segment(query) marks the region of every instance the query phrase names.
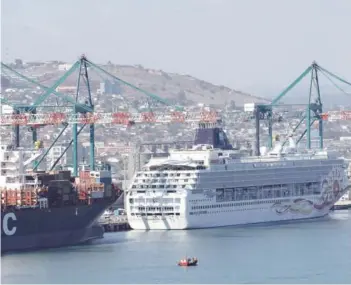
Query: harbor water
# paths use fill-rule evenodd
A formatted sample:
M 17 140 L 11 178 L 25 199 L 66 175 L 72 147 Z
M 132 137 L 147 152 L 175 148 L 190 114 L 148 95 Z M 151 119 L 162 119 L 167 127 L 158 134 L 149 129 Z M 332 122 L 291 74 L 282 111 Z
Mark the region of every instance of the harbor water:
M 342 210 L 331 213 L 329 217 L 308 222 L 240 227 L 235 227 L 182 231 L 152 231 L 148 232 L 134 231 L 105 234 L 104 238 L 87 245 L 25 253 L 15 253 L 2 256 L 2 283 L 114 283 L 122 284 L 127 283 L 273 283 L 348 283 L 351 279 L 351 210 Z M 183 268 L 176 266 L 177 261 L 186 255 L 198 257 L 199 263 L 197 267 Z

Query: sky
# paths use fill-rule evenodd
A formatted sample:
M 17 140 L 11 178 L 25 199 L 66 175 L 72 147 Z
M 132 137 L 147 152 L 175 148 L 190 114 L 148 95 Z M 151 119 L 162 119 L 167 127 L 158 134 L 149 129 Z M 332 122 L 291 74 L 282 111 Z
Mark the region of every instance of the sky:
M 274 97 L 295 79 L 315 60 L 323 67 L 351 81 L 351 39 L 350 35 L 351 21 L 351 0 L 263 0 L 81 0 L 2 0 L 1 15 L 1 54 L 3 62 L 19 58 L 26 61 L 37 60 L 62 60 L 70 62 L 76 61 L 81 54 L 85 53 L 90 60 L 97 63 L 105 63 L 109 60 L 118 64 L 140 64 L 148 68 L 161 69 L 165 71 L 191 75 L 218 85 L 223 85 L 259 96 Z M 304 85 L 297 92 L 307 92 Z

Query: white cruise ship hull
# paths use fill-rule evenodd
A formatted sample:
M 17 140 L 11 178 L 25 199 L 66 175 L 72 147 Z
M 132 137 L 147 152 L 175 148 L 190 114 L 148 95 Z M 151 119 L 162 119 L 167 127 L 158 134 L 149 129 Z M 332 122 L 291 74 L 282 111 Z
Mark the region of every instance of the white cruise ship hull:
M 189 213 L 177 216 L 138 216 L 129 216 L 128 219 L 131 228 L 135 230 L 179 230 L 194 229 L 243 225 L 268 223 L 304 220 L 319 218 L 323 217 L 329 214 L 330 210 L 334 203 L 330 203 L 330 205 L 320 210 L 305 207 L 305 209 L 301 208 L 300 210 L 291 208 L 282 213 L 277 213 L 274 204 L 255 207 L 228 207 L 223 211 L 208 211 L 207 213 L 203 213 L 192 215 Z
M 206 221 L 204 221 L 198 218 L 188 219 L 185 218 L 171 219 L 167 217 L 159 219 L 152 219 L 148 218 L 140 219 L 130 219 L 129 223 L 131 228 L 134 230 L 180 230 L 197 229 L 208 228 L 223 227 L 245 225 L 249 225 L 295 221 L 307 220 L 312 219 L 326 217 L 329 213 L 329 211 L 324 211 L 322 212 L 317 212 L 306 217 L 305 215 L 295 215 L 291 214 L 287 215 L 282 219 L 281 217 L 271 217 L 266 219 L 248 218 L 243 214 L 239 215 L 233 219 L 233 217 L 227 214 L 223 213 L 217 218 L 222 219 L 228 219 L 231 221 L 223 221 L 211 218 Z M 260 211 L 255 210 L 251 214 L 258 214 L 268 216 L 270 215 L 269 210 L 264 214 Z
M 133 230 L 182 230 L 189 229 L 188 224 L 189 221 L 184 217 L 176 217 L 172 218 L 168 217 L 143 217 L 137 218 L 129 217 L 128 222 L 130 226 Z
M 273 151 L 265 156 L 257 157 L 237 157 L 235 151 L 227 147 L 218 147 L 217 142 L 226 137 L 220 129 L 199 129 L 200 145 L 198 139 L 192 149 L 171 151 L 168 158 L 153 158 L 134 176 L 133 181 L 126 195 L 125 203 L 130 226 L 136 230 L 177 230 L 218 227 L 312 219 L 326 216 L 335 203 L 346 193 L 350 187 L 346 174 L 346 163 L 337 153 L 322 151 L 309 151 L 305 153 L 289 152 L 283 154 Z M 201 145 L 212 139 L 210 145 Z
M 320 189 L 319 194 L 306 196 L 283 197 L 267 199 L 241 200 L 226 201 L 226 199 L 218 200 L 218 189 L 197 192 L 182 190 L 176 193 L 168 194 L 162 194 L 151 191 L 146 194 L 139 194 L 132 196 L 128 193 L 126 200 L 127 209 L 133 209 L 135 203 L 130 203 L 131 200 L 141 202 L 136 205 L 140 207 L 138 212 L 128 211 L 128 220 L 132 229 L 137 230 L 180 230 L 219 227 L 265 223 L 283 222 L 312 219 L 327 216 L 333 206 L 350 188 L 350 186 L 339 188 L 336 196 L 332 189 Z
M 281 214 L 274 213 L 271 208 L 266 208 L 264 209 L 246 209 L 238 210 L 231 212 L 218 213 L 218 215 L 208 215 L 207 220 L 197 217 L 189 217 L 189 228 L 205 228 L 241 225 L 260 224 L 265 223 L 282 222 L 298 220 L 304 220 L 323 217 L 329 213 L 330 208 L 326 209 L 322 211 L 313 211 L 308 214 L 294 213 L 292 212 Z

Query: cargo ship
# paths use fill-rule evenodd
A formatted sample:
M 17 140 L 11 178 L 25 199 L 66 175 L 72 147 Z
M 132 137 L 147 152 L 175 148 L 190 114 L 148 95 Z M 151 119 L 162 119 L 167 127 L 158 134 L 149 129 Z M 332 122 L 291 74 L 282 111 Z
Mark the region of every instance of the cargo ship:
M 95 223 L 101 214 L 113 204 L 122 192 L 112 184 L 111 174 L 110 170 L 90 171 L 80 171 L 79 177 L 72 177 L 70 171 L 47 172 L 39 171 L 33 172 L 25 169 L 43 153 L 39 150 L 35 151 L 28 151 L 8 145 L 0 145 L 0 160 L 1 164 L 0 173 L 1 208 L 1 252 L 30 250 L 80 244 L 103 236 L 103 230 Z

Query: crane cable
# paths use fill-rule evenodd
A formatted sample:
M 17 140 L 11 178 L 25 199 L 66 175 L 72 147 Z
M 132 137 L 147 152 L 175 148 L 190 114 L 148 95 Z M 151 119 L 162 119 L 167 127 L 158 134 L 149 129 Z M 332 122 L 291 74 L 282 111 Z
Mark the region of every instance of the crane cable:
M 351 92 L 347 92 L 332 80 L 324 71 L 325 70 L 320 70 L 322 69 L 318 70 L 332 83 L 333 86 L 334 84 L 334 88 L 335 87 L 340 91 L 347 95 L 351 95 Z

